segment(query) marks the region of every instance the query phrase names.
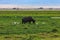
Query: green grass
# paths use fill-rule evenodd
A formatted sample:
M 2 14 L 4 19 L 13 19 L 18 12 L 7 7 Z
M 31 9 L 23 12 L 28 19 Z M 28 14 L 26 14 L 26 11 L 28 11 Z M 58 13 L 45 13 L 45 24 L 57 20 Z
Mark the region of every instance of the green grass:
M 21 17 L 19 16 L 14 17 L 16 16 L 0 16 L 0 33 L 7 33 L 5 34 L 10 33 L 11 35 L 11 33 L 15 34 L 13 33 L 18 34 L 27 34 L 25 33 L 30 34 L 31 34 L 43 32 L 50 32 L 51 30 L 57 28 L 55 29 L 60 30 L 60 26 L 59 28 L 60 24 L 60 19 L 53 19 L 49 16 L 36 16 L 32 17 L 37 21 L 35 22 L 39 24 L 32 24 L 34 23 L 30 24 L 26 23 L 27 24 L 22 24 L 21 19 L 22 19 L 22 15 Z M 18 22 L 20 24 L 14 24 L 14 22 Z M 28 29 L 25 29 L 26 28 Z M 59 32 L 60 32 L 60 31 L 59 30 Z
M 0 16 L 60 16 L 60 11 L 0 11 Z
M 15 40 L 16 39 L 16 40 L 55 40 L 56 39 L 56 40 L 60 40 L 60 11 L 0 11 L 0 34 L 1 36 L 0 36 L 1 40 L 4 40 L 5 39 L 8 40 L 8 39 Z M 33 23 L 31 24 L 26 23 L 26 24 L 22 24 L 22 21 L 21 20 L 23 18 L 23 16 L 32 16 L 36 20 L 36 24 L 33 24 Z M 57 34 L 53 33 L 53 32 L 51 32 L 53 29 L 57 29 L 58 31 L 56 32 Z M 54 37 L 54 34 L 59 36 L 56 38 Z M 14 24 L 14 22 L 18 22 L 19 24 Z M 52 18 L 52 17 L 59 17 L 59 18 Z M 9 38 L 5 38 L 5 36 L 8 36 Z M 45 33 L 43 34 L 43 33 Z M 8 35 L 10 35 L 8 36 Z M 31 35 L 33 35 L 31 36 Z M 11 36 L 9 37 L 9 36 Z M 24 36 L 22 37 L 22 36 Z M 12 37 L 10 38 L 10 37 Z M 41 34 L 40 33 L 41 33 Z M 18 36 L 17 36 L 18 35 Z M 20 37 L 19 37 L 20 36 Z M 15 38 L 16 37 L 16 38 Z

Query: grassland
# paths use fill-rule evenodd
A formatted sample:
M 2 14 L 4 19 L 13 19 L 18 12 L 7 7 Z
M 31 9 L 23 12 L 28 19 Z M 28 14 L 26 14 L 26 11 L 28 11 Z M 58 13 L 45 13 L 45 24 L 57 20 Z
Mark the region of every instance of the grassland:
M 0 16 L 60 16 L 60 11 L 0 11 Z
M 0 11 L 0 39 L 3 40 L 60 40 L 60 11 Z M 30 23 L 32 24 L 25 23 L 27 24 L 23 24 L 22 25 L 21 20 L 23 17 L 24 16 L 31 16 L 36 20 L 36 24 Z M 54 32 L 53 29 L 54 29 L 58 30 Z

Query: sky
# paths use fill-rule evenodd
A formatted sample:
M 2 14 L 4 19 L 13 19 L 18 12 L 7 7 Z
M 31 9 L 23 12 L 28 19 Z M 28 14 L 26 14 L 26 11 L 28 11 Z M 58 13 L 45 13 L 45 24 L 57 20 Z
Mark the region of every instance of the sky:
M 27 5 L 30 6 L 28 5 L 33 6 L 60 6 L 60 0 L 0 0 L 0 5 Z

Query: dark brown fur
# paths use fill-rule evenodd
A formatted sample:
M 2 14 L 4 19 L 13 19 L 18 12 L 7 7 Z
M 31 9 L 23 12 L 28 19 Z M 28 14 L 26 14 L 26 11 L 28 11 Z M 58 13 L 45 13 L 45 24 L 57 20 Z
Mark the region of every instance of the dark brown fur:
M 24 24 L 28 22 L 31 23 L 31 22 L 35 23 L 35 20 L 30 16 L 28 17 L 23 17 L 22 22 L 22 24 Z

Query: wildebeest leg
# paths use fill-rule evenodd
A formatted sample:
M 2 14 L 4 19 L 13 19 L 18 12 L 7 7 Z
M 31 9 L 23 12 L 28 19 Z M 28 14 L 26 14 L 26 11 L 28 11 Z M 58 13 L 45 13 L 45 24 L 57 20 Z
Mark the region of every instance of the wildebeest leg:
M 22 22 L 22 24 L 25 24 L 25 22 Z
M 22 24 L 25 24 L 24 20 L 23 22 L 22 20 Z
M 31 21 L 29 21 L 29 24 L 31 24 Z
M 35 20 L 31 21 L 35 24 Z

